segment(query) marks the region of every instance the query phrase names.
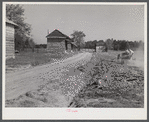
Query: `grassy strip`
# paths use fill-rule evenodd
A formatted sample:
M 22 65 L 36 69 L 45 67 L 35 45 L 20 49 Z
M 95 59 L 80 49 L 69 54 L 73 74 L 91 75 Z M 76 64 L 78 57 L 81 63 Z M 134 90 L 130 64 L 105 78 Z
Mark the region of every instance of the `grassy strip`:
M 80 53 L 81 52 L 67 53 L 69 54 L 57 55 L 52 55 L 49 53 L 44 49 L 40 49 L 40 51 L 38 52 L 27 51 L 23 51 L 15 55 L 15 59 L 7 59 L 6 62 L 6 66 L 13 68 L 16 68 L 20 66 L 27 65 L 36 66 L 42 64 L 50 63 L 55 61 L 55 60 L 53 61 L 52 59 L 60 60 L 63 59 L 70 57 L 76 54 Z

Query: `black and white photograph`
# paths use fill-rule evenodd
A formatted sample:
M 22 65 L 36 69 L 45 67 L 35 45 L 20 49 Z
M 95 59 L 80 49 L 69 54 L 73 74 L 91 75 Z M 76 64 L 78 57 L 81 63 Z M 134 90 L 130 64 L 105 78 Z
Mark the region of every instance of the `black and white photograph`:
M 3 49 L 2 53 L 3 57 L 3 79 L 2 83 L 3 119 L 89 119 L 143 119 L 147 119 L 147 3 L 143 2 L 104 3 L 72 2 L 13 2 L 3 2 L 2 24 L 3 32 Z

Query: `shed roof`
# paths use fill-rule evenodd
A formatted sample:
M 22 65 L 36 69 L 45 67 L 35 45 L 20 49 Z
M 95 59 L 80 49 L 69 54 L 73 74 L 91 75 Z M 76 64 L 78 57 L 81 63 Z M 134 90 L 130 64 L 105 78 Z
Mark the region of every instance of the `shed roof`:
M 96 45 L 97 46 L 105 46 L 105 43 L 100 41 L 101 42 L 97 42 Z
M 76 43 L 71 40 L 73 39 L 65 39 L 69 44 L 73 44 L 76 48 L 77 47 Z
M 46 36 L 46 38 L 70 38 L 68 36 L 59 31 L 60 30 L 55 29 L 55 30 Z
M 72 44 L 77 47 L 77 45 L 76 45 L 74 41 L 73 43 L 73 39 L 72 39 L 68 36 L 59 31 L 60 30 L 55 29 L 55 30 L 46 36 L 46 38 L 62 38 L 66 40 L 68 42 Z
M 12 21 L 6 18 L 6 23 L 8 23 L 15 26 L 16 27 L 18 27 L 18 25 Z
M 75 42 L 71 42 L 73 45 L 77 47 L 76 43 Z

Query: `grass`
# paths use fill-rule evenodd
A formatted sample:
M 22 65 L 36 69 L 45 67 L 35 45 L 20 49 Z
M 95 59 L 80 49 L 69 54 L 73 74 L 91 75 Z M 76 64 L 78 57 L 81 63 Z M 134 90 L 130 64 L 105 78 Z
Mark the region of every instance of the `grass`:
M 38 52 L 34 51 L 36 52 L 33 52 L 30 50 L 21 51 L 21 52 L 15 54 L 15 59 L 11 59 L 13 58 L 6 60 L 6 66 L 13 67 L 17 67 L 21 65 L 28 65 L 35 66 L 41 64 L 47 63 L 51 61 L 51 57 L 45 54 L 47 54 L 47 53 L 45 49 L 40 49 L 40 51 Z
M 52 59 L 62 59 L 70 57 L 80 52 L 71 53 L 62 55 L 63 56 L 57 55 L 52 55 L 45 50 L 47 49 L 35 49 L 35 50 L 33 53 L 31 49 L 25 49 L 25 50 L 15 54 L 15 59 L 7 59 L 6 62 L 6 66 L 13 68 L 18 68 L 16 67 L 27 65 L 36 66 L 41 64 L 45 64 L 48 63 L 53 62 Z

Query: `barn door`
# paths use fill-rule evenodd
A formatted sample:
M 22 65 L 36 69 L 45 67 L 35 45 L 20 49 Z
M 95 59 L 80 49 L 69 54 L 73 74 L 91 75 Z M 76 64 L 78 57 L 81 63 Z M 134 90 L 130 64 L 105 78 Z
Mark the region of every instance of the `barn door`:
M 71 50 L 73 50 L 73 44 L 71 44 Z
M 66 39 L 65 42 L 65 49 L 68 50 L 68 45 Z

